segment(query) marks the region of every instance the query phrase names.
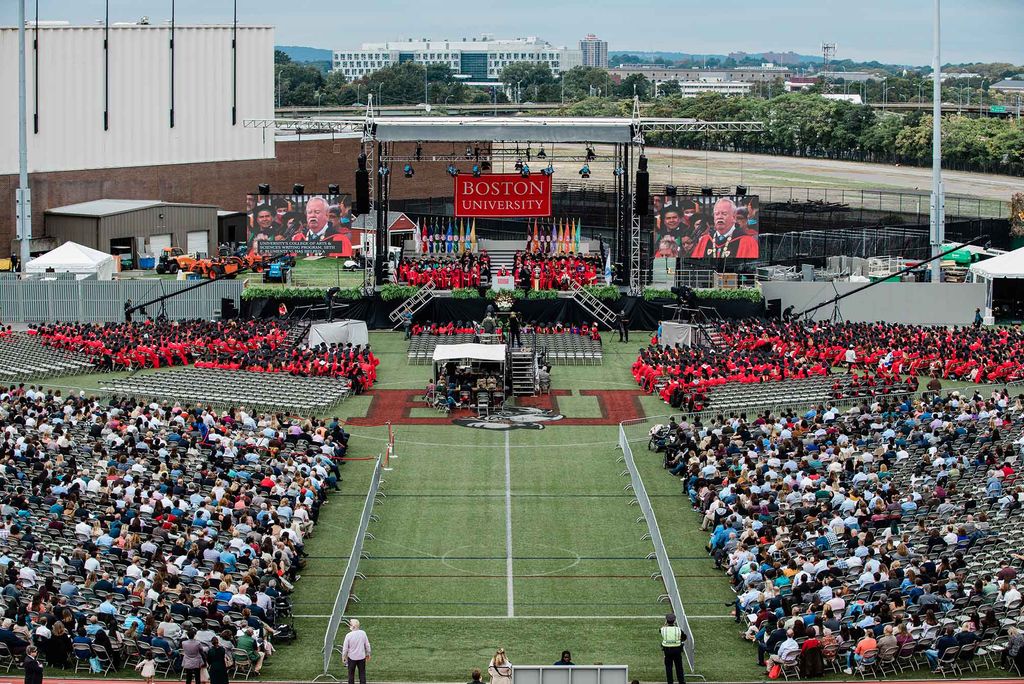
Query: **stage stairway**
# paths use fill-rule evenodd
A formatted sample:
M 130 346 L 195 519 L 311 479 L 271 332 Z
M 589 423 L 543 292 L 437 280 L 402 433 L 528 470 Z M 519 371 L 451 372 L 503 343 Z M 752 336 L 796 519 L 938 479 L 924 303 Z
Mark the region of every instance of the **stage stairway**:
M 511 372 L 513 396 L 532 396 L 536 394 L 536 385 L 535 381 L 536 375 L 535 369 L 536 359 L 534 349 L 530 347 L 510 348 L 508 353 Z
M 574 299 L 586 310 L 594 316 L 597 321 L 611 330 L 616 329 L 618 316 L 616 312 L 596 298 L 577 282 L 573 281 L 571 293 Z
M 418 291 L 399 306 L 389 315 L 389 319 L 394 323 L 393 329 L 397 329 L 403 325 L 403 316 L 408 312 L 414 314 L 428 304 L 435 296 L 435 287 L 434 283 L 428 281 L 425 285 L 421 286 Z

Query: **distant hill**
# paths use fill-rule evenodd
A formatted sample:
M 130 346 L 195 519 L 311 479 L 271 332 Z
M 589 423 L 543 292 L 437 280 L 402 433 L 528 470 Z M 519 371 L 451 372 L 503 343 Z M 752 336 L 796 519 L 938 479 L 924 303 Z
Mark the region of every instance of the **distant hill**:
M 275 49 L 284 52 L 291 58 L 293 62 L 331 62 L 333 58 L 333 51 L 329 49 L 325 49 L 302 46 L 275 46 Z

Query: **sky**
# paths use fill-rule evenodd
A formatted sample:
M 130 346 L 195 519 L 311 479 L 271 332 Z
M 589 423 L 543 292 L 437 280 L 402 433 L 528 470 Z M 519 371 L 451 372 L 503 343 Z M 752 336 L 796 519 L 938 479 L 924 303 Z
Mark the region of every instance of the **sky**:
M 696 2 L 692 0 L 505 0 L 374 0 L 370 2 L 342 2 L 335 0 L 238 0 L 239 22 L 275 25 L 277 44 L 330 48 L 358 48 L 361 43 L 412 38 L 455 39 L 489 33 L 499 37 L 537 36 L 557 45 L 573 46 L 588 32 L 609 41 L 609 50 L 677 51 L 698 54 L 726 54 L 730 52 L 794 51 L 803 54 L 819 54 L 822 42 L 838 43 L 838 59 L 921 65 L 931 64 L 933 0 L 732 0 L 728 2 Z M 1024 63 L 1020 29 L 1024 22 L 1024 0 L 943 0 L 943 63 L 996 62 Z M 38 0 L 41 19 L 91 23 L 103 16 L 104 0 Z M 233 0 L 175 0 L 178 23 L 231 23 Z M 145 14 L 153 24 L 169 18 L 171 0 L 110 0 L 111 21 L 135 21 Z M 16 25 L 17 0 L 0 0 L 0 25 Z M 29 19 L 34 11 L 34 0 L 28 0 Z

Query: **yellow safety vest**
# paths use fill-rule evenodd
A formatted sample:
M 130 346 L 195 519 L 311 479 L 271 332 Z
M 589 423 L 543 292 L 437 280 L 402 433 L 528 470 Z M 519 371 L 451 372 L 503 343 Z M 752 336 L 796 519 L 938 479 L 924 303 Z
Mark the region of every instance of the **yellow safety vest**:
M 680 627 L 673 625 L 669 625 L 661 627 L 662 647 L 676 647 L 681 646 L 683 633 Z

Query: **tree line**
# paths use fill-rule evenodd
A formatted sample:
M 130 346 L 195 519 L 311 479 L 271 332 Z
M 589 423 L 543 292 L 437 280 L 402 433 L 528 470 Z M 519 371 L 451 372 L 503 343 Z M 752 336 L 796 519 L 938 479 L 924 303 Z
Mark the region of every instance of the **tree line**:
M 337 106 L 364 104 L 371 92 L 379 105 L 427 103 L 443 112 L 446 105 L 467 103 L 548 102 L 562 103 L 556 114 L 571 116 L 630 116 L 634 95 L 640 99 L 646 116 L 689 118 L 711 121 L 763 121 L 766 129 L 763 133 L 666 134 L 651 137 L 651 144 L 680 147 L 916 165 L 931 164 L 931 114 L 923 111 L 905 112 L 882 111 L 867 105 L 823 99 L 816 88 L 804 93 L 784 93 L 782 83 L 764 84 L 751 97 L 727 97 L 711 93 L 694 98 L 682 98 L 670 82 L 657 87 L 640 74 L 615 82 L 605 69 L 577 67 L 556 78 L 546 64 L 518 63 L 504 68 L 500 83 L 489 89 L 466 86 L 447 65 L 396 64 L 351 82 L 338 72 L 325 72 L 313 66 L 291 62 L 283 52 L 275 54 L 275 80 L 279 106 Z M 987 117 L 953 116 L 946 117 L 943 129 L 943 163 L 947 168 L 1024 176 L 1024 126 L 1018 121 Z M 929 102 L 932 85 L 916 73 L 863 84 L 836 84 L 835 91 L 859 92 L 870 102 Z M 998 100 L 977 78 L 974 83 L 951 81 L 942 88 L 943 101 L 955 105 L 970 102 L 970 111 L 978 111 L 984 103 Z

